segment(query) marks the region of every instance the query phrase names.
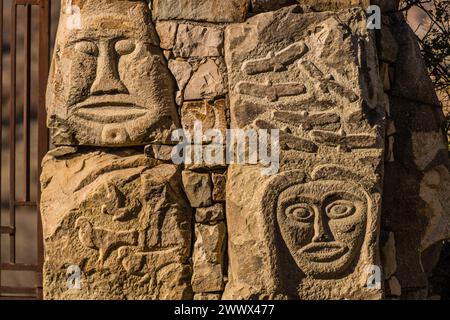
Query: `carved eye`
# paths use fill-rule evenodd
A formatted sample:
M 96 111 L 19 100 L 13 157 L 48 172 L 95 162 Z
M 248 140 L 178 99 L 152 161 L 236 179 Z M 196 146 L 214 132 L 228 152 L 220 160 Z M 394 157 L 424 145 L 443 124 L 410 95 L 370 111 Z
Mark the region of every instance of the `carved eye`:
M 345 200 L 339 200 L 329 204 L 326 208 L 326 212 L 329 218 L 334 219 L 339 219 L 343 218 L 348 217 L 355 213 L 356 209 L 354 204 L 352 202 Z
M 98 56 L 98 47 L 93 43 L 89 41 L 80 41 L 75 44 L 75 49 L 80 52 L 93 56 Z
M 309 222 L 314 216 L 314 211 L 312 207 L 307 204 L 296 204 L 289 206 L 286 210 L 286 216 L 290 219 L 292 219 L 301 222 Z
M 133 41 L 129 40 L 120 40 L 115 43 L 115 51 L 120 55 L 127 55 L 131 53 L 135 50 L 135 45 Z

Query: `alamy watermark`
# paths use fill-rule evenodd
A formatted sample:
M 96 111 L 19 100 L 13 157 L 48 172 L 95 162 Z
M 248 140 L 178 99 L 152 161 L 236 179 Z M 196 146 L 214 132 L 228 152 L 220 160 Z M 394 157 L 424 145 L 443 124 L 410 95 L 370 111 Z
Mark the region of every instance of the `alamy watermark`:
M 182 129 L 175 130 L 172 134 L 172 142 L 179 142 L 172 150 L 171 158 L 174 164 L 201 164 L 214 165 L 237 164 L 243 165 L 247 164 L 262 165 L 261 172 L 265 176 L 277 174 L 279 170 L 280 154 L 279 129 L 264 130 L 266 129 L 250 129 L 246 130 L 240 129 L 228 129 L 225 136 L 219 129 L 209 129 L 203 132 L 202 121 L 195 121 L 192 132 Z
M 366 271 L 368 275 L 366 286 L 367 288 L 372 289 L 380 290 L 381 288 L 381 284 L 382 274 L 381 269 L 379 266 L 375 265 L 372 265 L 368 266 Z
M 367 21 L 367 29 L 372 30 L 376 29 L 379 30 L 381 29 L 381 9 L 379 6 L 375 5 L 372 5 L 368 6 L 367 11 L 366 11 L 368 16 Z
M 79 266 L 77 265 L 70 265 L 67 269 L 66 273 L 67 277 L 67 288 L 70 290 L 81 290 L 81 270 Z

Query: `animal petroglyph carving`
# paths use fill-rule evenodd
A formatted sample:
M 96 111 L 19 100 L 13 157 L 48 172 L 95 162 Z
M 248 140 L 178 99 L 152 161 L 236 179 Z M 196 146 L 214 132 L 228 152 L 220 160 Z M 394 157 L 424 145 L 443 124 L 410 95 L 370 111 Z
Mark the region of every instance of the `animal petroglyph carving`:
M 281 134 L 280 135 L 280 148 L 283 150 L 293 150 L 305 152 L 310 153 L 316 153 L 318 149 L 318 146 L 313 142 L 309 140 L 301 138 L 291 134 L 287 133 L 283 133 Z
M 359 149 L 374 148 L 378 140 L 377 136 L 369 134 L 347 134 L 342 128 L 339 132 L 335 132 L 320 130 L 314 130 L 310 132 L 310 136 L 313 141 L 319 144 L 324 144 L 328 146 L 338 147 L 340 150 L 347 151 L 354 149 Z
M 76 293 L 76 298 L 90 298 L 93 294 L 106 300 L 114 291 L 109 287 L 111 283 L 120 287 L 119 298 L 178 299 L 189 297 L 190 269 L 189 258 L 191 247 L 191 210 L 184 196 L 181 184 L 181 172 L 177 166 L 170 164 L 157 164 L 155 159 L 149 158 L 137 149 L 94 150 L 90 149 L 45 159 L 43 170 L 43 189 L 41 204 L 46 253 L 44 271 L 47 275 L 46 294 L 50 297 L 65 298 L 65 283 L 60 277 L 65 277 L 64 264 L 78 264 L 86 277 L 86 282 L 93 283 L 98 290 L 93 293 L 90 286 L 86 286 Z
M 120 231 L 120 232 L 98 228 L 95 228 L 85 217 L 80 217 L 76 222 L 76 226 L 79 230 L 79 239 L 82 244 L 89 248 L 99 250 L 99 257 L 98 261 L 101 264 L 108 258 L 112 251 L 121 246 L 129 245 L 130 246 L 138 244 L 138 231 Z
M 287 66 L 293 63 L 304 55 L 308 52 L 308 47 L 302 42 L 297 42 L 275 53 L 271 52 L 264 58 L 260 59 L 248 60 L 244 62 L 242 66 L 242 70 L 249 75 L 254 75 L 267 72 L 277 72 L 286 70 Z
M 306 92 L 306 88 L 304 85 L 297 83 L 277 83 L 275 84 L 268 80 L 265 84 L 261 84 L 250 82 L 241 82 L 236 85 L 236 89 L 237 93 L 244 94 L 263 99 L 264 98 L 270 102 L 274 102 L 282 97 L 295 96 L 303 94 Z
M 288 124 L 298 126 L 302 126 L 304 130 L 308 130 L 318 126 L 321 126 L 331 124 L 335 124 L 340 122 L 340 117 L 338 114 L 331 112 L 323 112 L 311 113 L 304 111 L 299 112 L 279 111 L 274 111 L 272 114 L 274 119 Z
M 323 93 L 332 93 L 342 97 L 346 99 L 350 102 L 354 102 L 358 100 L 358 96 L 351 89 L 347 89 L 336 81 L 335 80 L 332 75 L 325 76 L 323 72 L 312 62 L 307 60 L 301 60 L 298 65 L 313 79 L 320 83 L 319 88 Z

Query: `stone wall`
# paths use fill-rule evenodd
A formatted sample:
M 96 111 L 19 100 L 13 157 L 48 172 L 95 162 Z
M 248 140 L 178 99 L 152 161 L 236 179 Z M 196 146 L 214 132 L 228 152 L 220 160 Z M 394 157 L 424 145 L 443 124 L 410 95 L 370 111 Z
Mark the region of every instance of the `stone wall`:
M 381 248 L 384 255 L 384 269 L 390 271 L 386 276 L 388 283 L 388 295 L 397 296 L 404 298 L 427 298 L 430 293 L 427 278 L 431 276 L 434 265 L 439 258 L 443 239 L 448 239 L 449 231 L 449 182 L 449 162 L 445 129 L 446 124 L 443 116 L 442 107 L 434 91 L 413 32 L 400 14 L 392 13 L 384 16 L 382 28 L 378 33 L 380 56 L 380 71 L 384 79 L 384 88 L 389 97 L 390 109 L 387 121 L 387 142 L 388 150 L 385 165 L 385 187 L 383 200 Z
M 41 207 L 45 241 L 44 290 L 46 299 L 359 299 L 427 297 L 428 277 L 441 240 L 449 238 L 449 165 L 444 140 L 442 113 L 410 29 L 398 14 L 392 13 L 392 3 L 383 2 L 383 30 L 368 31 L 364 8 L 369 2 L 352 1 L 338 2 L 245 0 L 155 1 L 86 0 L 78 1 L 62 0 L 62 10 L 47 94 L 48 122 L 55 148 L 43 160 Z M 266 164 L 230 164 L 208 161 L 174 164 L 172 132 L 179 127 L 191 133 L 199 121 L 205 130 L 226 134 L 227 129 L 260 130 L 279 130 L 279 139 L 270 146 L 279 152 L 280 165 L 277 174 L 265 175 Z M 199 149 L 225 153 L 225 141 L 193 140 Z M 67 273 L 75 266 L 81 275 L 80 287 L 67 286 Z M 385 283 L 371 282 L 379 266 Z

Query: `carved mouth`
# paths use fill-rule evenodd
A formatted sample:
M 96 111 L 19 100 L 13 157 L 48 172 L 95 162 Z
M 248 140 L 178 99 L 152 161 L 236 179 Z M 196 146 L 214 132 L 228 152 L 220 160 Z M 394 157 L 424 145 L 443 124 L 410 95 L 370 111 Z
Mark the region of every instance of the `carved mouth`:
M 147 114 L 148 110 L 145 108 L 138 105 L 134 102 L 130 101 L 129 97 L 124 95 L 117 95 L 119 96 L 92 97 L 76 105 L 74 109 L 73 114 L 80 118 L 101 123 L 113 123 L 124 122 L 137 119 Z
M 299 253 L 309 260 L 309 261 L 321 263 L 331 262 L 337 260 L 343 256 L 348 252 L 348 248 L 346 245 L 339 242 L 319 242 L 317 243 L 312 243 L 308 245 L 301 249 Z

